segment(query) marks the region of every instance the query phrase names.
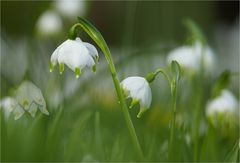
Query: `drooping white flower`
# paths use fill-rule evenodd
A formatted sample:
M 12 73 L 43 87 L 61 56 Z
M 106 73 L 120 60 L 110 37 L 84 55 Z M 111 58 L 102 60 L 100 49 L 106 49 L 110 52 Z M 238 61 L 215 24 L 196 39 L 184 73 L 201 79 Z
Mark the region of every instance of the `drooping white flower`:
M 83 42 L 79 39 L 81 38 L 76 38 L 76 40 L 71 40 L 69 39 L 64 42 L 59 46 L 57 48 L 53 53 L 51 57 L 50 72 L 51 72 L 54 66 L 58 63 L 59 63 L 60 75 L 64 70 L 64 64 L 68 66 L 72 71 L 75 71 L 75 74 L 77 78 L 79 77 L 82 69 L 86 67 L 90 67 L 95 73 L 96 69 L 95 60 L 98 60 L 98 53 L 95 47 L 89 43 Z
M 84 16 L 84 15 L 86 12 L 87 7 L 86 5 L 86 1 L 80 0 L 55 0 L 54 6 L 56 9 L 58 11 L 64 16 L 69 18 L 72 19 L 78 16 Z
M 207 45 L 203 47 L 203 45 L 199 42 L 194 42 L 196 43 L 192 46 L 185 46 L 179 47 L 171 51 L 170 52 L 167 58 L 167 63 L 170 65 L 173 60 L 176 60 L 180 65 L 183 69 L 185 73 L 190 74 L 195 74 L 201 71 L 201 65 L 203 64 L 204 71 L 205 71 L 207 75 L 209 75 L 214 71 L 215 61 L 215 56 L 211 48 L 208 46 Z
M 192 47 L 188 46 L 182 46 L 184 47 L 179 47 L 171 51 L 170 52 L 167 58 L 167 61 L 169 65 L 170 65 L 173 60 L 176 60 L 180 65 L 183 69 L 184 71 L 188 71 L 190 73 L 194 73 L 198 71 L 199 67 L 197 58 L 197 54 L 196 56 L 194 50 Z
M 10 97 L 7 97 L 3 98 L 0 102 L 0 108 L 4 109 L 3 110 L 5 119 L 8 119 L 11 113 L 15 108 L 17 104 L 16 100 L 14 98 Z
M 226 120 L 230 120 L 230 119 L 235 117 L 238 116 L 239 107 L 238 104 L 239 104 L 237 100 L 233 94 L 228 90 L 222 90 L 221 94 L 219 96 L 212 100 L 208 102 L 206 109 L 206 113 L 207 117 L 214 121 L 213 122 L 213 123 L 217 123 L 219 116 L 224 119 Z
M 17 119 L 21 117 L 24 113 L 25 111 L 29 112 L 32 117 L 35 117 L 35 115 L 38 109 L 44 114 L 49 115 L 49 113 L 47 109 L 46 108 L 46 103 L 40 89 L 33 84 L 33 83 L 26 81 L 24 81 L 19 87 L 16 92 L 15 98 L 17 102 L 17 104 L 14 110 L 15 111 L 18 113 L 15 113 L 15 119 Z
M 45 11 L 40 17 L 37 22 L 37 31 L 40 35 L 44 36 L 55 35 L 61 32 L 61 31 L 63 27 L 62 21 L 60 17 L 56 12 L 49 10 L 47 11 Z
M 138 103 L 140 104 L 140 110 L 137 116 L 139 119 L 143 113 L 144 112 L 150 107 L 152 98 L 151 88 L 150 88 L 149 84 L 145 78 L 141 77 L 133 76 L 135 77 L 129 77 L 123 80 L 120 85 L 124 92 L 127 97 L 128 98 L 132 98 L 132 102 L 130 108 L 134 105 Z

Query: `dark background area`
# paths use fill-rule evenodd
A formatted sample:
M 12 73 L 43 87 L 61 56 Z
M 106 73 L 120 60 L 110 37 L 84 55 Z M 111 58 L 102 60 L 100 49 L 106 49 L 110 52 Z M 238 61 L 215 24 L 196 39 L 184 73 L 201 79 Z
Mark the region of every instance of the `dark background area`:
M 89 19 L 101 30 L 107 40 L 111 45 L 118 46 L 122 44 L 122 40 L 125 39 L 125 44 L 140 46 L 145 46 L 150 45 L 154 42 L 165 40 L 178 40 L 182 41 L 185 37 L 183 34 L 184 28 L 181 21 L 185 18 L 192 18 L 200 25 L 205 33 L 209 36 L 211 36 L 215 26 L 219 24 L 224 24 L 231 25 L 238 19 L 239 11 L 239 1 L 185 1 L 181 2 L 177 1 L 154 1 L 150 2 L 142 1 L 137 2 L 135 1 L 118 1 L 114 2 L 106 1 L 94 1 L 90 3 L 89 12 L 85 15 Z M 2 31 L 13 37 L 30 36 L 34 34 L 34 30 L 35 24 L 40 14 L 47 8 L 51 7 L 51 1 L 1 1 L 1 23 Z

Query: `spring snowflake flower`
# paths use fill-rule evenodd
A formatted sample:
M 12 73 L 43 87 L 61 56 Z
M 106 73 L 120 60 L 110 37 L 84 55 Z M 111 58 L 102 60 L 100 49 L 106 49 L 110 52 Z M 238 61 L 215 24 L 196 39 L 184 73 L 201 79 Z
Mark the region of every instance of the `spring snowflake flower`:
M 124 92 L 127 98 L 132 98 L 132 102 L 130 106 L 131 109 L 135 104 L 139 103 L 140 105 L 140 110 L 137 116 L 139 119 L 143 113 L 149 108 L 151 104 L 152 96 L 151 89 L 148 82 L 145 78 L 141 77 L 128 77 L 122 81 L 120 85 Z
M 213 73 L 215 65 L 215 56 L 211 48 L 207 46 L 206 46 L 203 48 L 202 44 L 200 42 L 196 42 L 193 46 L 185 46 L 179 47 L 171 51 L 170 52 L 167 58 L 167 63 L 170 65 L 173 60 L 176 60 L 187 74 L 194 74 L 198 73 L 201 69 L 201 61 L 203 57 L 203 67 L 206 72 L 207 75 L 209 75 L 212 73 Z
M 59 34 L 62 29 L 63 26 L 62 21 L 60 17 L 56 12 L 49 10 L 47 11 L 45 11 L 40 17 L 37 22 L 37 32 L 41 35 L 46 36 Z
M 59 46 L 57 48 L 53 53 L 51 57 L 50 70 L 51 73 L 53 68 L 58 62 L 59 64 L 60 75 L 64 70 L 64 64 L 68 66 L 69 68 L 75 72 L 76 78 L 80 77 L 81 71 L 82 69 L 86 67 L 90 67 L 95 73 L 96 69 L 95 61 L 98 61 L 98 52 L 94 46 L 92 44 L 84 42 L 81 41 L 80 38 L 76 38 L 76 40 L 71 40 L 69 39 L 64 42 Z
M 34 118 L 38 108 L 43 114 L 49 115 L 49 113 L 47 109 L 46 108 L 46 103 L 40 89 L 33 84 L 33 83 L 26 81 L 22 83 L 17 90 L 16 94 L 16 98 L 17 104 L 14 110 L 16 110 L 15 119 L 17 119 L 21 117 L 25 112 L 25 111 L 29 112 L 32 117 Z
M 4 113 L 4 118 L 7 120 L 9 117 L 11 113 L 14 109 L 15 108 L 17 103 L 15 99 L 11 97 L 7 97 L 3 98 L 0 102 L 0 108 L 4 109 L 2 110 Z
M 212 100 L 208 102 L 206 109 L 206 114 L 209 119 L 215 124 L 217 123 L 217 119 L 222 118 L 220 121 L 225 120 L 230 120 L 238 115 L 238 102 L 234 95 L 228 90 L 222 90 L 221 94 L 219 96 Z
M 86 1 L 81 0 L 83 1 L 78 0 L 74 1 L 70 0 L 55 0 L 54 6 L 56 9 L 58 11 L 64 16 L 70 19 L 74 18 L 78 16 L 83 16 L 86 12 L 87 7 L 86 2 Z

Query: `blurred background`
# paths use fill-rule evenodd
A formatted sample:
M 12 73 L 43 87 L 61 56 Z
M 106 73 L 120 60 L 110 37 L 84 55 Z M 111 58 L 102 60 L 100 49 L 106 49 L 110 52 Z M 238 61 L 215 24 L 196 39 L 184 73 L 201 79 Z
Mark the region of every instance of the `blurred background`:
M 209 88 L 222 71 L 229 70 L 235 73 L 239 72 L 239 1 L 127 1 L 89 1 L 67 0 L 58 0 L 56 1 L 1 1 L 1 98 L 8 96 L 13 96 L 16 89 L 22 81 L 27 80 L 31 81 L 41 89 L 47 104 L 47 108 L 50 112 L 50 118 L 58 112 L 59 108 L 63 108 L 65 120 L 65 131 L 61 143 L 67 142 L 68 133 L 73 130 L 71 124 L 79 123 L 77 114 L 83 116 L 83 112 L 91 110 L 96 117 L 89 123 L 90 127 L 83 136 L 86 142 L 78 146 L 74 151 L 82 151 L 82 155 L 72 154 L 67 155 L 67 160 L 105 160 L 112 161 L 117 160 L 126 161 L 133 160 L 130 155 L 123 152 L 126 148 L 116 143 L 115 137 L 123 142 L 129 143 L 125 123 L 119 108 L 110 74 L 108 70 L 106 61 L 99 48 L 100 61 L 97 65 L 97 73 L 95 74 L 87 70 L 83 72 L 79 79 L 75 79 L 74 73 L 66 67 L 64 74 L 60 76 L 56 67 L 53 73 L 49 73 L 49 64 L 51 55 L 58 45 L 67 39 L 68 31 L 73 24 L 77 22 L 77 16 L 84 17 L 92 22 L 102 34 L 109 46 L 118 71 L 119 81 L 129 76 L 144 76 L 148 73 L 160 67 L 168 69 L 166 58 L 169 51 L 186 43 L 189 33 L 183 24 L 183 20 L 191 19 L 199 26 L 207 39 L 208 44 L 213 50 L 216 56 L 216 70 L 213 75 L 207 78 Z M 171 99 L 170 91 L 164 78 L 160 77 L 151 85 L 153 92 L 153 102 L 149 111 L 140 122 L 136 117 L 138 106 L 130 112 L 138 134 L 147 132 L 147 136 L 140 138 L 145 149 L 154 148 L 157 154 L 152 151 L 148 153 L 152 160 L 157 161 L 166 159 L 166 144 L 169 119 L 170 115 Z M 179 92 L 183 91 L 179 98 L 179 124 L 187 122 L 187 127 L 191 122 L 191 116 L 186 116 L 195 105 L 189 98 L 198 92 L 193 92 L 191 82 L 186 81 L 182 84 Z M 105 153 L 108 157 L 103 158 L 93 152 L 88 143 L 91 143 L 91 132 L 97 115 L 95 111 L 100 112 L 102 127 L 101 128 L 106 145 Z M 217 161 L 222 160 L 221 154 L 231 149 L 238 135 L 238 130 L 234 130 L 229 138 L 223 137 L 228 140 L 220 146 L 227 150 L 218 151 L 209 156 L 202 154 L 201 161 Z M 239 100 L 239 75 L 231 78 L 229 88 Z M 6 156 L 7 160 L 44 160 L 42 155 L 35 155 L 29 159 L 27 155 L 20 156 L 16 154 L 12 156 Z M 59 151 L 53 156 L 46 155 L 45 160 L 63 160 L 60 147 L 52 145 Z M 176 156 L 183 160 L 192 161 L 191 144 L 185 156 Z M 81 39 L 95 45 L 89 37 L 83 32 L 78 32 Z M 206 88 L 202 110 L 210 97 L 210 92 Z M 114 149 L 118 153 L 124 153 L 120 155 L 109 152 Z M 20 148 L 15 148 L 16 152 L 23 146 L 19 144 Z M 14 145 L 6 151 L 14 149 Z M 219 147 L 213 145 L 215 151 Z M 124 155 L 124 160 L 120 157 Z M 154 144 L 162 144 L 157 146 Z

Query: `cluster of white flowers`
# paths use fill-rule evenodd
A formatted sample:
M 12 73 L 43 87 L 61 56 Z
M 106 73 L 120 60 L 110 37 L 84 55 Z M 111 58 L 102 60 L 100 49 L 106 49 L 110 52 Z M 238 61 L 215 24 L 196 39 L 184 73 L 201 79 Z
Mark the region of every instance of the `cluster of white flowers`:
M 203 68 L 207 75 L 211 75 L 214 71 L 215 63 L 216 60 L 215 55 L 210 47 L 206 45 L 207 46 L 203 46 L 200 42 L 195 42 L 195 44 L 191 46 L 185 46 L 179 47 L 171 51 L 170 52 L 167 58 L 167 63 L 170 65 L 173 60 L 177 61 L 180 65 L 183 70 L 186 74 L 195 74 L 201 71 L 201 66 L 203 63 Z
M 11 113 L 13 112 L 15 121 L 16 120 L 19 119 L 26 111 L 29 112 L 32 117 L 35 117 L 36 113 L 38 109 L 44 114 L 49 115 L 49 113 L 47 109 L 46 108 L 46 103 L 40 89 L 36 87 L 33 83 L 26 81 L 19 86 L 19 87 L 16 92 L 16 94 L 15 98 L 9 97 L 3 98 L 0 103 L 1 104 L 1 108 L 3 108 L 4 114 L 6 119 L 8 119 Z
M 82 68 L 89 67 L 95 72 L 96 70 L 96 66 L 95 62 L 98 61 L 98 57 L 99 58 L 97 49 L 91 44 L 86 42 L 82 42 L 80 38 L 76 38 L 75 40 L 71 40 L 69 39 L 64 42 L 59 46 L 56 49 L 53 53 L 51 57 L 50 70 L 51 73 L 52 71 L 54 66 L 58 64 L 59 64 L 60 74 L 64 71 L 64 64 L 68 66 L 71 70 L 75 72 L 76 78 L 80 76 Z

